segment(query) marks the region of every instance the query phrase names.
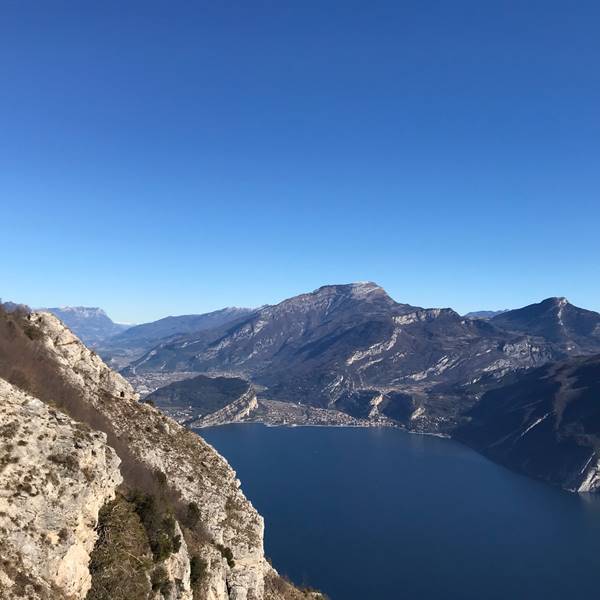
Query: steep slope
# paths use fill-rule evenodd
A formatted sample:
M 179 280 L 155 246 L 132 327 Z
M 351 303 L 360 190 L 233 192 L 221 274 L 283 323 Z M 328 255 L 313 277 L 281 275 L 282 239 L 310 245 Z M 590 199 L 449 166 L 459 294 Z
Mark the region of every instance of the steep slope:
M 502 374 L 511 369 L 535 366 L 557 357 L 555 350 L 542 339 L 535 339 L 520 333 L 509 333 L 481 320 L 464 319 L 451 309 L 425 309 L 395 302 L 373 282 L 325 287 L 261 309 L 232 325 L 161 344 L 133 364 L 126 374 L 177 370 L 243 376 L 264 387 L 260 395 L 266 399 L 301 403 L 323 408 L 334 408 L 360 418 L 392 417 L 414 428 L 436 430 L 455 422 L 460 402 L 454 387 L 474 379 Z
M 91 584 L 88 562 L 97 537 L 94 527 L 99 509 L 114 497 L 118 485 L 122 479 L 118 469 L 120 461 L 113 450 L 106 445 L 106 434 L 94 432 L 6 382 L 0 378 L 0 560 L 0 597 L 14 599 L 29 598 L 31 593 L 50 600 L 66 597 L 84 597 Z
M 49 313 L 17 314 L 1 313 L 0 318 L 0 377 L 91 428 L 105 433 L 107 441 L 122 461 L 121 472 L 124 480 L 123 499 L 137 510 L 148 532 L 154 557 L 153 576 L 160 573 L 160 578 L 152 582 L 152 598 L 186 599 L 203 598 L 214 600 L 261 600 L 264 595 L 265 577 L 277 577 L 265 559 L 263 549 L 263 521 L 241 492 L 235 474 L 226 461 L 198 436 L 180 426 L 147 404 L 140 404 L 130 385 L 120 376 L 111 371 L 94 353 L 89 350 L 55 317 Z M 163 507 L 156 517 L 159 501 Z M 21 562 L 21 574 L 26 567 Z
M 462 426 L 454 433 L 455 437 L 508 467 L 568 489 L 579 491 L 596 491 L 600 489 L 600 355 L 591 357 L 570 359 L 556 364 L 544 366 L 508 380 L 496 390 L 487 392 L 469 414 L 470 422 Z
M 171 338 L 219 327 L 248 315 L 254 311 L 246 308 L 230 307 L 208 313 L 191 315 L 171 316 L 152 322 L 134 326 L 119 334 L 105 340 L 98 350 L 99 354 L 112 365 L 122 367 L 149 350 L 162 341 Z
M 571 304 L 564 298 L 555 297 L 518 309 L 506 312 L 493 318 L 492 323 L 497 326 L 512 331 L 522 332 L 542 337 L 571 354 L 596 352 L 600 352 L 600 314 L 593 311 L 582 309 Z
M 102 309 L 95 307 L 71 307 L 70 306 L 57 308 L 43 308 L 38 310 L 49 312 L 55 315 L 81 339 L 85 344 L 93 346 L 106 339 L 128 329 L 129 325 L 114 323 Z

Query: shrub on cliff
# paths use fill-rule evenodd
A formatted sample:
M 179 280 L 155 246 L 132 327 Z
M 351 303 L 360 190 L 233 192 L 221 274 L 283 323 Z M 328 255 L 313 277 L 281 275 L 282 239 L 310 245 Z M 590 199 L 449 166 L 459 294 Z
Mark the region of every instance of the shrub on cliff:
M 114 501 L 104 506 L 99 513 L 98 530 L 99 537 L 91 556 L 89 569 L 92 577 L 92 585 L 85 600 L 147 600 L 151 590 L 151 586 L 148 575 L 152 567 L 152 553 L 147 535 L 134 506 L 120 495 Z
M 139 491 L 133 491 L 129 498 L 146 531 L 155 561 L 159 562 L 166 559 L 170 554 L 178 551 L 181 545 L 180 536 L 176 534 L 176 522 L 168 507 L 158 496 Z

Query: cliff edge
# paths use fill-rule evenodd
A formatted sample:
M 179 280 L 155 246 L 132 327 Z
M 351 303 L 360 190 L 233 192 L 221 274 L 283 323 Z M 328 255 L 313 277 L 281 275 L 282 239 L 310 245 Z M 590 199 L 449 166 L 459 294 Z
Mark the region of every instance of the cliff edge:
M 232 467 L 210 445 L 151 406 L 142 403 L 127 381 L 112 371 L 51 313 L 0 313 L 0 377 L 2 493 L 0 508 L 0 526 L 3 534 L 0 549 L 0 598 L 17 598 L 17 588 L 28 598 L 57 598 L 185 600 L 250 600 L 321 597 L 312 591 L 301 591 L 279 577 L 265 558 L 263 546 L 264 521 L 244 495 Z

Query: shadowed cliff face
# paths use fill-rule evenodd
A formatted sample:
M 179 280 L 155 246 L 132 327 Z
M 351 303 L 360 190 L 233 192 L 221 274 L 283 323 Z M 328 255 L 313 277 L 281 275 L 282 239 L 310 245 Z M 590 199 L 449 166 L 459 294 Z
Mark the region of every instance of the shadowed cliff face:
M 169 533 L 172 541 L 156 539 L 157 549 L 147 577 L 154 577 L 160 570 L 162 596 L 182 600 L 196 598 L 247 600 L 264 598 L 265 577 L 277 577 L 263 556 L 263 521 L 239 489 L 239 482 L 227 462 L 199 437 L 181 427 L 150 406 L 139 403 L 137 396 L 125 380 L 113 372 L 52 315 L 45 313 L 2 313 L 0 317 L 0 377 L 62 412 L 94 429 L 102 431 L 122 462 L 123 491 L 139 509 L 141 518 L 148 520 L 148 506 L 162 502 L 159 517 L 151 519 L 152 526 Z M 196 560 L 196 589 L 192 584 L 191 559 Z M 195 515 L 192 525 L 188 512 L 193 504 Z M 26 563 L 13 567 L 18 575 Z M 175 522 L 167 527 L 165 518 Z M 67 533 L 72 524 L 64 522 Z M 83 598 L 84 587 L 76 597 Z M 153 598 L 159 598 L 153 589 Z
M 577 358 L 540 368 L 514 378 L 495 390 L 487 392 L 469 414 L 470 421 L 455 432 L 455 437 L 499 462 L 526 474 L 572 490 L 581 491 L 597 491 L 600 486 L 600 355 L 586 358 Z

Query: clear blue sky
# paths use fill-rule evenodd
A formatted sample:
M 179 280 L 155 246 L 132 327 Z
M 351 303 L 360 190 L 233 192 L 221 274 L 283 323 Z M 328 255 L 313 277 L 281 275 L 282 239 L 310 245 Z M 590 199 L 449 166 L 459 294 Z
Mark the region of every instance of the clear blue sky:
M 34 305 L 99 304 L 116 320 L 141 322 L 166 315 L 212 310 L 223 306 L 271 303 L 327 283 L 374 279 L 399 301 L 428 306 L 451 306 L 460 311 L 520 306 L 552 295 L 564 295 L 578 305 L 600 310 L 600 7 L 599 1 L 426 1 L 280 0 L 268 2 L 4 0 L 0 5 L 0 251 L 0 296 Z

